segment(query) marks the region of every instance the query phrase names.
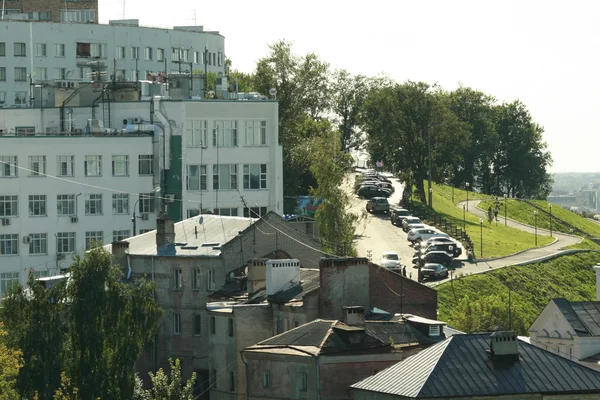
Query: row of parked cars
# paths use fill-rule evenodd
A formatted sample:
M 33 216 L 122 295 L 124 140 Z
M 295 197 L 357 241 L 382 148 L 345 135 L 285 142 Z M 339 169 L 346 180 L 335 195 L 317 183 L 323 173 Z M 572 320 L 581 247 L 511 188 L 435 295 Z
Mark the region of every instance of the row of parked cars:
M 385 176 L 371 169 L 367 169 L 355 175 L 355 184 L 354 189 L 356 194 L 361 198 L 368 199 L 376 197 L 389 198 L 394 192 L 394 188 L 391 181 Z

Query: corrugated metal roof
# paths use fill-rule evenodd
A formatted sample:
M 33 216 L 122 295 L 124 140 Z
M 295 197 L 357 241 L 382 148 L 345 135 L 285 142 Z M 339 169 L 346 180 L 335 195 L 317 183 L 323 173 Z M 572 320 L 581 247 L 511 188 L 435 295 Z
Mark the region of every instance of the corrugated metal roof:
M 257 345 L 288 345 L 321 347 L 327 337 L 330 333 L 330 330 L 337 321 L 333 320 L 324 320 L 318 319 L 311 322 L 307 323 L 261 342 Z
M 384 342 L 399 345 L 429 344 L 439 341 L 427 337 L 410 324 L 401 322 L 379 321 L 366 321 L 365 324 L 366 332 Z
M 487 351 L 489 347 L 489 334 L 466 334 L 453 336 L 375 375 L 350 386 L 355 389 L 385 393 L 412 398 L 438 398 L 510 395 L 533 393 L 600 393 L 600 372 L 588 368 L 555 354 L 522 341 L 518 343 L 519 360 L 514 362 L 502 361 L 493 361 Z
M 576 333 L 581 336 L 588 336 L 589 332 L 578 316 L 574 311 L 570 304 L 566 299 L 562 298 L 552 299 L 560 311 Z

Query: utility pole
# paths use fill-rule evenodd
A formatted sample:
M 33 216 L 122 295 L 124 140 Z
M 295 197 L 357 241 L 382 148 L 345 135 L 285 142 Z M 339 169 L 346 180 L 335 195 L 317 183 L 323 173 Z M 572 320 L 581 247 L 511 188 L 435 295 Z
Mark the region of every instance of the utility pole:
M 432 170 L 431 149 L 431 136 L 429 128 L 427 133 L 428 135 L 428 181 L 429 201 L 429 205 L 431 208 L 432 204 Z

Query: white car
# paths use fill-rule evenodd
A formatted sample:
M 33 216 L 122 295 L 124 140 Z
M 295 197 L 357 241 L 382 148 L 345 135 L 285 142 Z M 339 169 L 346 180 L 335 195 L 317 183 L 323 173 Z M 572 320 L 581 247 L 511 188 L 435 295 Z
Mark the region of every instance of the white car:
M 395 252 L 384 252 L 380 260 L 380 266 L 391 270 L 395 270 L 400 271 L 402 267 L 401 264 L 399 255 Z
M 413 242 L 422 240 L 426 240 L 433 237 L 449 237 L 448 235 L 434 228 L 430 227 L 424 227 L 426 228 L 413 229 L 408 232 L 408 238 L 407 236 L 408 241 Z

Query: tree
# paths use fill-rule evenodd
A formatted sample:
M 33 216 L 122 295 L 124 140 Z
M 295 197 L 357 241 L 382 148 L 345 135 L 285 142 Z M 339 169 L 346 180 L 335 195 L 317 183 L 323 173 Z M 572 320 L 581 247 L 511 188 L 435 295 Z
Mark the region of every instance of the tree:
M 133 400 L 194 400 L 194 382 L 196 379 L 196 373 L 193 373 L 191 378 L 184 384 L 181 377 L 181 364 L 179 358 L 174 361 L 170 358 L 169 363 L 171 372 L 169 376 L 162 368 L 155 374 L 149 373 L 152 383 L 152 388 L 148 390 L 143 389 L 141 379 L 136 376 L 136 387 L 134 393 Z
M 68 314 L 68 331 L 65 355 L 68 375 L 82 395 L 82 399 L 112 399 L 131 398 L 135 382 L 134 364 L 145 345 L 151 342 L 157 329 L 161 312 L 153 297 L 154 284 L 142 280 L 122 283 L 123 274 L 119 266 L 113 264 L 111 254 L 100 246 L 87 252 L 83 258 L 77 257 L 69 269 L 70 279 L 67 289 L 67 297 L 70 302 Z
M 23 365 L 22 353 L 20 350 L 11 348 L 6 344 L 7 333 L 4 329 L 4 325 L 0 322 L 0 400 L 11 400 L 19 398 L 18 392 L 16 388 L 18 372 Z
M 351 76 L 349 72 L 345 70 L 336 70 L 333 76 L 331 92 L 332 92 L 332 110 L 337 116 L 338 121 L 337 125 L 341 138 L 341 150 L 345 152 L 357 147 L 361 144 L 358 130 L 360 110 L 366 98 L 367 94 L 368 81 L 366 77 L 361 75 Z

